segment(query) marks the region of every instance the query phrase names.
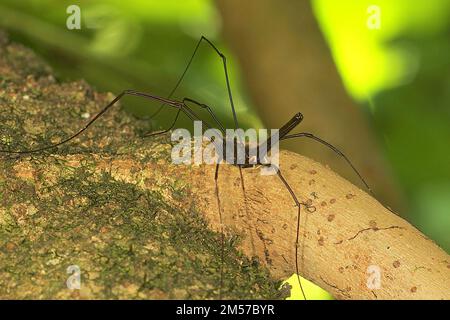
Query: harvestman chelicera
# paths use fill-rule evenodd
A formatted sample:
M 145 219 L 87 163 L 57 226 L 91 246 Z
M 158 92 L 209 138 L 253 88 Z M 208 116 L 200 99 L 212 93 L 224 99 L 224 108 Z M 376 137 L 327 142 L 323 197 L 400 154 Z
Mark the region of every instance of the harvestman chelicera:
M 167 98 L 162 97 L 147 93 L 134 90 L 124 90 L 87 122 L 85 126 L 74 134 L 63 140 L 57 143 L 36 149 L 16 151 L 0 149 L 0 153 L 19 154 L 27 154 L 36 153 L 58 147 L 72 140 L 80 135 L 86 130 L 100 117 L 109 109 L 125 96 L 137 96 L 163 103 L 149 118 L 155 117 L 166 105 L 177 110 L 174 119 L 169 128 L 155 132 L 147 132 L 143 137 L 150 137 L 170 132 L 174 128 L 181 113 L 185 114 L 191 121 L 201 121 L 209 129 L 213 128 L 218 130 L 225 135 L 226 129 L 212 110 L 210 106 L 192 99 L 186 97 L 181 100 L 175 100 L 171 98 L 179 86 L 186 74 L 200 46 L 203 42 L 210 46 L 222 60 L 228 96 L 234 121 L 234 129 L 240 129 L 234 103 L 229 78 L 226 56 L 209 40 L 203 35 L 198 42 L 181 76 Z M 326 146 L 343 158 L 356 174 L 370 193 L 374 194 L 362 176 L 348 158 L 338 149 L 331 144 L 316 136 L 310 133 L 305 132 L 290 134 L 291 131 L 298 126 L 303 119 L 302 113 L 297 113 L 284 125 L 279 130 L 279 141 L 300 138 L 306 138 L 314 140 Z M 301 207 L 309 208 L 307 204 L 300 201 L 278 167 L 276 173 L 294 201 L 297 208 L 296 233 L 295 246 L 295 266 L 298 281 L 304 300 L 306 297 L 300 276 L 298 253 L 301 216 Z M 220 161 L 216 163 L 214 178 L 215 184 L 215 194 L 217 201 L 221 234 L 221 260 L 220 281 L 219 298 L 221 298 L 221 293 L 223 282 L 224 238 L 223 222 L 218 183 Z M 258 165 L 266 166 L 268 164 L 262 158 L 260 154 L 250 162 L 249 148 L 244 148 L 245 152 L 245 159 L 244 163 L 238 162 L 236 158 L 226 160 L 229 164 L 237 166 L 239 169 L 242 189 L 245 197 L 245 187 L 242 170 L 248 168 Z M 213 127 L 211 124 L 201 118 L 187 103 L 191 103 L 207 111 L 219 129 Z M 243 144 L 236 138 L 232 140 L 223 140 L 223 150 L 227 149 L 226 143 L 233 143 L 232 148 L 236 148 L 236 144 Z M 264 143 L 267 153 L 270 149 L 270 142 L 271 136 L 265 141 L 260 143 L 256 148 L 260 148 Z

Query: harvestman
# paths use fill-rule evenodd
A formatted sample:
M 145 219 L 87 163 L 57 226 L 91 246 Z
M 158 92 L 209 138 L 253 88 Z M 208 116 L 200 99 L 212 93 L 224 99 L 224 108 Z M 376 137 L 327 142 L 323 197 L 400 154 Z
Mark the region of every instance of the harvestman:
M 72 140 L 83 133 L 89 127 L 110 108 L 114 105 L 124 96 L 137 96 L 163 103 L 150 117 L 156 116 L 166 105 L 177 110 L 175 117 L 170 127 L 164 130 L 144 134 L 144 138 L 167 133 L 173 129 L 181 113 L 185 115 L 192 121 L 199 120 L 209 129 L 213 128 L 211 124 L 201 119 L 186 103 L 191 103 L 207 111 L 211 116 L 215 123 L 220 129 L 224 136 L 226 129 L 212 110 L 210 106 L 186 97 L 179 101 L 171 98 L 186 74 L 202 42 L 204 42 L 210 46 L 222 60 L 228 96 L 234 121 L 234 129 L 238 129 L 239 125 L 236 113 L 229 79 L 226 56 L 209 40 L 203 35 L 198 42 L 181 76 L 167 98 L 133 90 L 127 90 L 123 91 L 90 120 L 89 120 L 85 126 L 74 134 L 56 144 L 35 149 L 18 151 L 0 150 L 0 153 L 21 154 L 26 154 L 35 153 L 55 148 Z M 290 134 L 293 129 L 298 126 L 303 119 L 302 113 L 298 113 L 279 129 L 279 141 L 297 138 L 306 138 L 314 140 L 326 146 L 343 158 L 356 174 L 370 193 L 374 194 L 364 179 L 351 162 L 343 153 L 331 144 L 310 133 L 305 132 Z M 299 273 L 298 253 L 299 241 L 299 234 L 301 218 L 301 206 L 308 208 L 308 205 L 300 201 L 281 172 L 280 168 L 276 168 L 277 175 L 291 196 L 298 209 L 296 228 L 295 253 L 295 263 L 297 277 L 303 297 L 306 298 Z M 215 193 L 217 200 L 221 230 L 221 263 L 219 297 L 220 299 L 223 280 L 224 240 L 224 234 L 221 208 L 220 203 L 218 181 L 220 161 L 216 165 L 214 178 L 215 182 Z M 230 164 L 238 167 L 240 172 L 241 185 L 245 195 L 245 190 L 242 169 L 253 167 L 256 165 L 268 165 L 257 152 L 257 158 L 250 161 L 249 148 L 244 148 L 245 152 L 245 163 L 239 164 L 236 157 L 231 162 L 227 159 Z M 226 143 L 233 143 L 233 149 L 239 143 L 243 143 L 235 138 L 233 141 L 229 141 L 223 140 L 224 147 L 223 150 L 226 150 Z M 269 150 L 271 136 L 268 139 L 257 146 L 258 150 L 263 143 L 269 146 L 263 150 Z

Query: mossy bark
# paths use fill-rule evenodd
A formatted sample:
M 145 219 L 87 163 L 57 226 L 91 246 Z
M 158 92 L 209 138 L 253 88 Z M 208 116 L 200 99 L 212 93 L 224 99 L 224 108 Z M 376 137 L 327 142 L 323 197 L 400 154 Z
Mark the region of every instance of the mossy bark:
M 255 260 L 250 260 L 236 249 L 237 238 L 227 239 L 224 250 L 223 281 L 221 286 L 221 235 L 209 229 L 205 218 L 197 212 L 186 176 L 169 164 L 170 144 L 167 137 L 156 139 L 141 139 L 141 133 L 147 129 L 147 123 L 133 118 L 115 107 L 81 136 L 56 150 L 21 156 L 2 154 L 0 160 L 0 298 L 140 298 L 144 299 L 175 298 L 228 298 L 273 298 L 277 293 L 278 283 L 270 278 L 268 271 Z M 60 141 L 81 128 L 86 121 L 114 97 L 110 94 L 97 93 L 83 81 L 64 83 L 56 81 L 49 67 L 29 50 L 18 44 L 10 43 L 4 34 L 0 34 L 0 149 L 21 150 L 39 147 Z M 66 282 L 72 274 L 67 272 L 67 267 L 77 265 L 81 272 L 81 286 L 79 290 L 68 289 Z

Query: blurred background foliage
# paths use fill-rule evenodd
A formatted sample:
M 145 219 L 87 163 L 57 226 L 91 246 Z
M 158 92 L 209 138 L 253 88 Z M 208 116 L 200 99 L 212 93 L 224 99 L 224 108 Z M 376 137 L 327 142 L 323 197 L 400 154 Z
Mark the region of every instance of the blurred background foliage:
M 316 14 L 330 47 L 343 80 L 350 94 L 361 103 L 362 107 L 370 108 L 373 120 L 378 136 L 382 138 L 384 149 L 407 195 L 409 202 L 409 210 L 404 216 L 450 252 L 450 54 L 450 2 L 445 0 L 415 1 L 399 0 L 359 1 L 345 0 L 341 1 L 317 0 L 314 4 Z M 367 17 L 358 13 L 365 12 L 368 7 L 376 3 L 381 8 L 382 26 L 378 31 L 355 27 L 364 24 Z
M 407 197 L 407 211 L 401 214 L 449 252 L 450 244 L 450 0 L 411 1 L 403 0 L 313 0 L 312 4 L 314 12 L 348 94 L 370 115 L 370 122 L 398 181 Z M 100 90 L 117 93 L 128 88 L 146 91 L 163 96 L 169 94 L 185 67 L 200 36 L 204 35 L 209 38 L 224 52 L 228 59 L 234 96 L 243 127 L 263 127 L 261 112 L 246 89 L 244 77 L 240 74 L 241 68 L 221 36 L 223 23 L 215 2 L 210 0 L 141 0 L 121 1 L 117 0 L 75 1 L 49 0 L 2 0 L 0 4 L 0 26 L 8 31 L 12 39 L 31 47 L 50 62 L 59 78 L 65 80 L 84 79 Z M 173 97 L 181 98 L 187 96 L 209 104 L 225 124 L 232 128 L 231 110 L 228 103 L 221 60 L 205 45 L 203 45 L 185 79 Z M 150 116 L 157 106 L 149 102 L 130 98 L 123 103 L 126 109 L 140 117 Z M 67 7 L 75 3 L 81 7 L 81 30 L 66 29 Z M 368 10 L 369 5 L 378 5 L 381 10 L 381 24 L 378 30 L 367 29 Z M 166 126 L 174 114 L 168 111 L 151 121 L 155 127 Z M 189 122 L 185 118 L 179 126 L 186 126 Z
M 61 79 L 78 79 L 83 78 L 100 90 L 118 92 L 128 88 L 147 91 L 166 97 L 175 85 L 186 65 L 201 35 L 207 36 L 221 47 L 228 58 L 232 56 L 218 39 L 220 30 L 220 18 L 211 1 L 196 0 L 178 1 L 146 1 L 142 0 L 132 1 L 107 0 L 91 1 L 13 1 L 8 0 L 0 2 L 0 24 L 12 34 L 12 38 L 32 47 L 50 62 Z M 179 89 L 174 96 L 180 98 L 187 96 L 213 105 L 225 123 L 230 119 L 230 111 L 225 90 L 221 60 L 203 45 Z M 157 107 L 149 101 L 130 98 L 130 103 L 125 103 L 127 109 L 140 116 L 146 115 Z M 77 4 L 81 9 L 81 30 L 68 30 L 65 24 L 70 15 L 66 11 L 68 6 Z M 240 113 L 248 113 L 248 104 L 244 99 L 243 90 L 236 90 L 235 99 Z M 239 73 L 235 63 L 230 63 L 231 80 L 235 88 L 239 87 Z M 173 116 L 172 109 L 169 113 L 158 118 L 160 126 L 167 125 Z M 245 126 L 262 126 L 256 115 L 252 113 L 253 117 L 248 117 Z M 189 122 L 185 119 L 181 124 L 186 127 Z

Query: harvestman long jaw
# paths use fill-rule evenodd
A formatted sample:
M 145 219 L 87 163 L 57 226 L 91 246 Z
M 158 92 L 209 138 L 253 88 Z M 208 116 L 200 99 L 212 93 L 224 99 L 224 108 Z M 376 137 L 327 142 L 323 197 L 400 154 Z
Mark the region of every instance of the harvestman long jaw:
M 277 142 L 281 140 L 290 132 L 296 127 L 300 124 L 303 119 L 303 115 L 299 112 L 300 113 L 295 114 L 290 120 L 279 129 L 278 133 L 278 137 L 276 137 L 276 133 L 263 142 L 258 146 L 258 149 L 261 150 L 265 151 L 265 154 L 261 155 L 261 158 L 265 157 L 267 154 L 271 149 L 272 145 L 272 141 L 274 140 Z

